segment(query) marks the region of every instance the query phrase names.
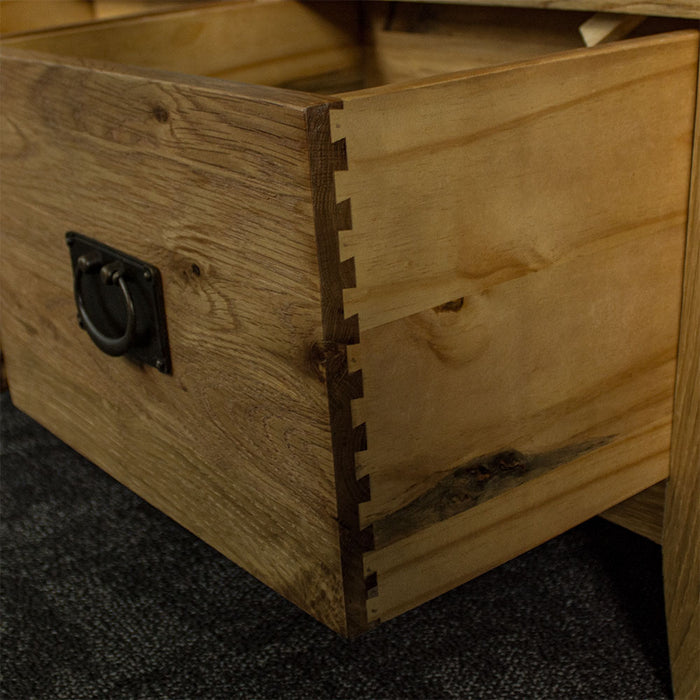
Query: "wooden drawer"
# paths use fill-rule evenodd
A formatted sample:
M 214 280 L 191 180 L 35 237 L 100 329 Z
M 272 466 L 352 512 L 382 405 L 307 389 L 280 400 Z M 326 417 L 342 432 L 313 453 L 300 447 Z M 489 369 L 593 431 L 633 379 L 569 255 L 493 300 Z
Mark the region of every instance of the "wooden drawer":
M 9 38 L 2 46 L 2 338 L 13 402 L 87 457 L 282 594 L 342 634 L 356 634 L 484 572 L 661 480 L 667 475 L 698 63 L 698 32 L 677 20 L 648 20 L 625 41 L 584 49 L 577 29 L 587 13 L 368 3 L 302 3 L 277 0 L 221 4 Z M 173 373 L 103 354 L 77 325 L 72 270 L 64 235 L 74 230 L 157 266 L 161 275 Z

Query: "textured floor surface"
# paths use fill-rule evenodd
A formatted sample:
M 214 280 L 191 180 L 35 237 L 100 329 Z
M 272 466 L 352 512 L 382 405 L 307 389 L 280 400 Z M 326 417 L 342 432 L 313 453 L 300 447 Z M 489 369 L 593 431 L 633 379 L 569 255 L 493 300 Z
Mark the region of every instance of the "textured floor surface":
M 670 697 L 659 546 L 596 518 L 493 571 L 351 642 L 340 639 L 96 468 L 16 409 L 2 394 L 1 518 L 2 526 L 1 688 L 4 699 L 146 698 L 199 699 L 230 698 L 449 698 L 653 699 Z

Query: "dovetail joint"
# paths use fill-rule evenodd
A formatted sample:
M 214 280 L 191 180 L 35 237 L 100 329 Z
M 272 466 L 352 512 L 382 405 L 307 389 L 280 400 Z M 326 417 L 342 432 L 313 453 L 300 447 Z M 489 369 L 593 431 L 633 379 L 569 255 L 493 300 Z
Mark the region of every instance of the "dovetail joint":
M 355 257 L 342 259 L 340 248 L 340 237 L 338 233 L 338 257 L 340 289 L 354 288 L 357 284 Z M 350 198 L 346 198 L 336 204 L 335 211 L 335 226 L 338 232 L 352 229 L 352 203 Z M 366 421 L 351 427 L 353 469 L 356 475 L 355 453 L 367 450 L 367 432 Z M 348 170 L 347 143 L 345 138 L 340 138 L 332 143 L 335 170 Z M 359 504 L 371 500 L 370 477 L 366 475 L 357 480 L 358 516 L 359 521 Z M 363 553 L 374 549 L 374 536 L 372 525 L 359 531 L 359 540 L 360 548 Z M 364 396 L 361 367 L 348 376 L 354 389 L 352 398 L 356 399 Z M 365 591 L 367 600 L 377 596 L 377 573 L 365 577 Z M 355 333 L 349 345 L 359 344 L 359 325 L 357 315 L 345 320 L 354 325 Z

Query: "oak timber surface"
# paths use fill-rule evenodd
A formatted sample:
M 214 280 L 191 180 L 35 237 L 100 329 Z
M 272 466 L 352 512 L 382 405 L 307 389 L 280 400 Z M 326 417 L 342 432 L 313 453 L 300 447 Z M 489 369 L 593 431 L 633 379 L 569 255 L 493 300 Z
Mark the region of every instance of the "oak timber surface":
M 674 688 L 676 700 L 693 700 L 700 697 L 700 98 L 699 94 L 694 145 L 694 159 L 684 281 L 683 300 L 670 472 L 665 510 L 663 541 L 664 580 L 669 645 Z
M 4 57 L 2 69 L 2 336 L 14 403 L 94 462 L 275 589 L 337 630 L 345 628 L 333 466 L 326 391 L 308 351 L 322 331 L 304 108 L 321 101 L 311 96 L 257 87 L 228 86 L 221 82 L 137 70 L 112 72 L 90 62 L 63 65 L 18 52 Z M 173 369 L 172 377 L 102 354 L 76 325 L 70 262 L 63 235 L 70 229 L 86 234 L 157 266 L 162 274 Z

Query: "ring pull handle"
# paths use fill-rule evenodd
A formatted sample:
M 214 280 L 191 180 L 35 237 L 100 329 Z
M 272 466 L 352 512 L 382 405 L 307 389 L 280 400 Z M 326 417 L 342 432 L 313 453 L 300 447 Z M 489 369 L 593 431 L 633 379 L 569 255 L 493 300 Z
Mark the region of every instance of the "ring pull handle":
M 99 349 L 111 356 L 120 356 L 126 354 L 134 342 L 136 331 L 136 315 L 134 302 L 126 282 L 124 264 L 117 260 L 104 264 L 102 254 L 96 250 L 80 255 L 75 266 L 74 285 L 74 293 L 80 322 L 82 326 Z M 91 319 L 87 311 L 82 296 L 81 281 L 84 274 L 93 274 L 99 270 L 101 282 L 107 285 L 118 285 L 122 293 L 126 314 L 125 330 L 120 337 L 109 337 L 100 331 Z
M 128 357 L 135 364 L 152 367 L 164 374 L 172 374 L 161 272 L 157 266 L 74 231 L 67 231 L 64 237 L 69 251 L 72 274 L 69 278 L 72 282 L 78 323 L 98 348 L 107 355 Z

